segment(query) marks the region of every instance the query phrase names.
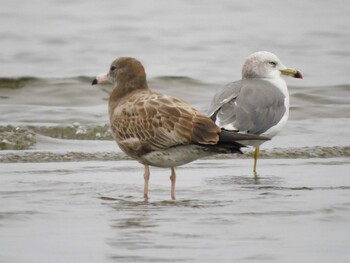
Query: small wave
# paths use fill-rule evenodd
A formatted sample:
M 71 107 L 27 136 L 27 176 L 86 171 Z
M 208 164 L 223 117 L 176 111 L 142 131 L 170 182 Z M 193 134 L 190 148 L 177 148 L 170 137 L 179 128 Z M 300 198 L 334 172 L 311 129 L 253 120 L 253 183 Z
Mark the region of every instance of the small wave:
M 298 159 L 321 158 L 329 158 L 346 157 L 350 157 L 350 146 L 316 146 L 312 147 L 308 147 L 288 148 L 275 148 L 268 150 L 261 150 L 259 158 L 272 159 Z M 253 158 L 253 151 L 249 150 L 245 154 L 238 156 L 241 158 Z M 226 158 L 228 157 L 222 154 L 221 158 Z
M 59 139 L 91 140 L 113 140 L 113 137 L 109 128 L 109 125 L 99 126 L 86 126 L 79 123 L 74 123 L 69 126 L 16 126 L 9 125 L 5 126 L 0 126 L 0 150 L 23 150 L 32 148 L 36 143 L 36 135 L 39 134 L 41 135 Z
M 214 84 L 201 81 L 202 80 L 192 78 L 188 76 L 179 76 L 169 75 L 165 75 L 163 76 L 159 76 L 148 79 L 148 83 L 149 83 L 151 87 L 158 87 L 163 88 L 169 86 L 174 86 L 184 87 L 182 86 L 189 87 L 193 87 L 191 88 L 199 87 L 204 88 L 202 87 L 212 88 L 213 84 L 215 86 Z
M 37 81 L 39 81 L 39 78 L 33 77 L 29 77 L 28 75 L 28 77 L 10 78 L 0 78 L 0 88 L 15 89 L 21 88 L 29 84 L 30 83 Z
M 98 152 L 94 153 L 86 152 L 64 152 L 62 153 L 41 151 L 19 151 L 17 153 L 12 152 L 0 154 L 0 163 L 24 163 L 28 162 L 32 163 L 39 162 L 60 162 L 83 161 L 112 161 L 131 160 L 131 158 L 122 153 L 112 152 Z M 324 147 L 318 146 L 320 147 L 313 147 L 291 148 L 284 149 L 280 148 L 275 148 L 271 150 L 261 151 L 261 158 L 270 159 L 298 159 L 321 158 L 329 158 L 350 157 L 350 146 L 344 146 Z M 205 159 L 239 159 L 252 158 L 253 154 L 251 150 L 242 155 L 216 155 Z
M 120 153 L 110 152 L 88 153 L 84 152 L 67 152 L 63 153 L 45 152 L 17 152 L 19 153 L 0 154 L 0 163 L 30 163 L 53 162 L 62 162 L 85 161 L 103 161 L 130 160 L 130 158 L 124 154 Z
M 5 126 L 0 126 L 0 150 L 21 150 L 28 149 L 33 146 L 36 142 L 36 138 L 35 134 L 36 133 L 31 130 L 23 127 Z
M 32 130 L 35 133 L 46 136 L 54 138 L 63 139 L 89 140 L 114 140 L 108 124 L 101 126 L 86 126 L 76 122 L 70 126 L 62 126 L 48 127 L 42 126 L 38 127 L 34 126 L 28 126 L 28 129 Z

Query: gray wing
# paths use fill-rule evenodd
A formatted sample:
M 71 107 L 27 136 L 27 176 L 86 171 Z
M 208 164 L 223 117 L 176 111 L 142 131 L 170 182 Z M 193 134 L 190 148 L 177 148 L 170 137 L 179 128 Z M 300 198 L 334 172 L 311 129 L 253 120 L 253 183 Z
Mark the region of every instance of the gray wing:
M 236 99 L 241 90 L 242 84 L 241 86 L 241 81 L 237 81 L 237 82 L 228 83 L 220 90 L 215 94 L 210 105 L 207 114 L 211 117 L 215 115 L 216 117 L 216 112 L 224 105 L 235 99 Z
M 223 87 L 214 97 L 208 111 L 209 115 L 221 128 L 231 124 L 236 130 L 249 132 L 255 134 L 259 134 L 263 133 L 270 128 L 278 123 L 281 119 L 286 111 L 286 108 L 284 103 L 285 97 L 281 91 L 274 85 L 268 81 L 256 79 L 246 79 L 230 83 Z

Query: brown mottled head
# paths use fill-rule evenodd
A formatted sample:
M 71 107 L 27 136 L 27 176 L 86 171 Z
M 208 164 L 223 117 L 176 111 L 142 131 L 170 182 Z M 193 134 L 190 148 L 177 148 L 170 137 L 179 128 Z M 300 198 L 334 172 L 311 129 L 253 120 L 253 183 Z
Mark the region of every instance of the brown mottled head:
M 102 74 L 97 76 L 92 83 L 93 85 L 102 83 L 106 82 L 110 82 L 115 86 L 121 86 L 125 89 L 130 90 L 147 87 L 146 80 L 146 74 L 144 68 L 140 62 L 134 58 L 128 57 L 121 57 L 113 61 L 107 74 Z

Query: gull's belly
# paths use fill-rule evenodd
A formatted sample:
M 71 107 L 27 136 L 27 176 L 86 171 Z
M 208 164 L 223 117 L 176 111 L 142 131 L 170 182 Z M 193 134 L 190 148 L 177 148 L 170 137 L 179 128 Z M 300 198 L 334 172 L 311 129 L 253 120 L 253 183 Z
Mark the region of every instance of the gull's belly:
M 167 167 L 174 167 L 188 163 L 200 158 L 201 158 L 215 154 L 206 148 L 198 145 L 186 145 L 180 146 L 170 148 L 165 150 L 153 151 L 147 154 L 143 155 L 140 159 L 140 163 L 148 164 L 153 166 L 166 168 Z

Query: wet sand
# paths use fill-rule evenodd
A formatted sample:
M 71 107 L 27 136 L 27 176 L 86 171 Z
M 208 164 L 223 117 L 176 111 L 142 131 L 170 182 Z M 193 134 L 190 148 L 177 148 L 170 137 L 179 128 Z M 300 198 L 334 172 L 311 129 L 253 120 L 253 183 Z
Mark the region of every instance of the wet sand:
M 349 257 L 350 183 L 348 158 L 330 158 L 326 159 L 261 159 L 259 163 L 259 176 L 255 179 L 251 172 L 252 159 L 225 160 L 221 159 L 197 161 L 178 168 L 177 201 L 170 201 L 170 170 L 155 168 L 151 169 L 150 198 L 146 203 L 142 197 L 143 181 L 142 177 L 143 167 L 134 161 L 109 161 L 30 163 L 1 163 L 2 185 L 0 193 L 0 204 L 1 210 L 0 261 L 5 263 L 20 262 L 229 262 L 235 260 L 242 262 L 331 262 L 334 258 L 338 262 L 346 262 Z

